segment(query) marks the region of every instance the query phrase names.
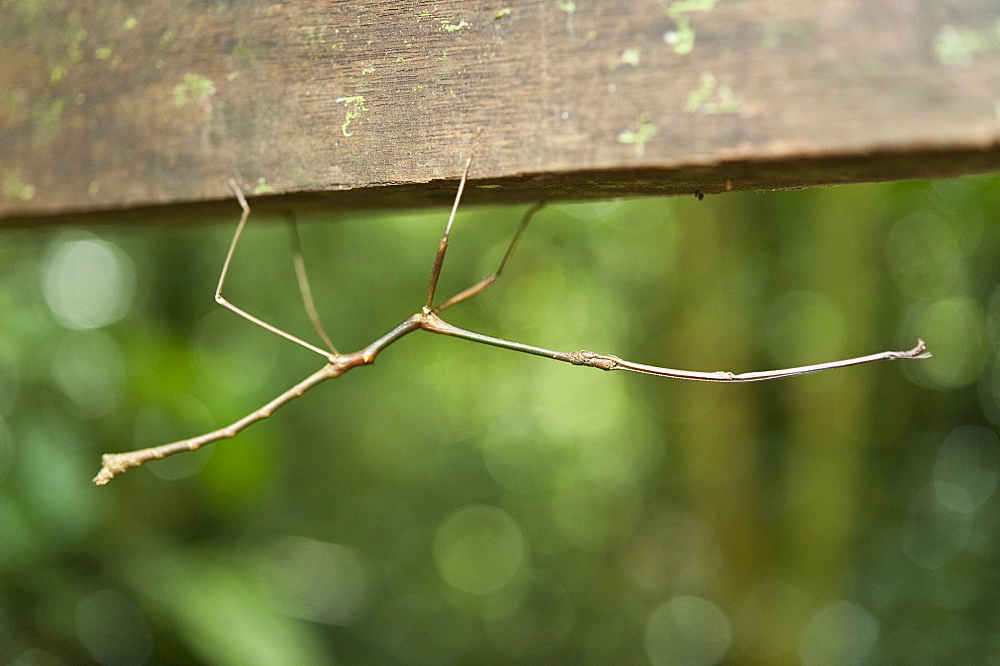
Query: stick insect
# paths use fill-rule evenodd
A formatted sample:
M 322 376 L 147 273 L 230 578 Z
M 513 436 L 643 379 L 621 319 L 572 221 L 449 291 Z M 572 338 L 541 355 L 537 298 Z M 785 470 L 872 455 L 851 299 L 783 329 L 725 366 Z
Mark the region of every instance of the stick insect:
M 422 307 L 386 333 L 359 351 L 344 354 L 338 351 L 323 328 L 313 298 L 302 256 L 301 245 L 293 222 L 290 226 L 295 273 L 304 307 L 315 331 L 326 347 L 322 348 L 271 325 L 231 303 L 222 294 L 231 261 L 251 211 L 242 191 L 235 181 L 229 181 L 242 211 L 241 216 L 224 261 L 215 294 L 217 303 L 263 328 L 322 356 L 326 362 L 324 366 L 263 406 L 225 427 L 194 437 L 158 446 L 121 453 L 103 454 L 101 471 L 93 480 L 96 485 L 103 485 L 119 474 L 150 461 L 187 451 L 193 451 L 217 441 L 233 437 L 247 427 L 270 416 L 279 408 L 327 380 L 338 377 L 356 367 L 371 364 L 382 350 L 409 333 L 422 330 L 606 371 L 623 370 L 677 379 L 713 382 L 756 382 L 887 360 L 926 358 L 930 356 L 922 339 L 911 350 L 889 351 L 842 360 L 775 370 L 743 373 L 687 371 L 636 363 L 611 355 L 585 351 L 563 352 L 499 338 L 460 328 L 441 318 L 443 311 L 479 295 L 499 279 L 532 217 L 542 208 L 543 204 L 535 204 L 524 214 L 495 272 L 462 291 L 435 305 L 438 280 L 442 270 L 457 210 L 468 179 L 479 135 L 478 131 L 463 171 L 447 223 L 432 262 L 426 300 Z

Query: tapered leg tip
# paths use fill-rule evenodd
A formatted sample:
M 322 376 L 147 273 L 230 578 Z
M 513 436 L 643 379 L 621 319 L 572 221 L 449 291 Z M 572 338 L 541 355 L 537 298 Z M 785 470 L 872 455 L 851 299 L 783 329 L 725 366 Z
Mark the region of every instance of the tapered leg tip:
M 908 354 L 908 358 L 921 359 L 929 358 L 933 356 L 926 348 L 926 344 L 922 339 L 918 339 L 917 344 Z
M 127 454 L 104 454 L 102 457 L 102 468 L 96 477 L 92 480 L 94 484 L 100 486 L 106 484 L 116 476 L 141 463 L 135 461 L 132 457 Z

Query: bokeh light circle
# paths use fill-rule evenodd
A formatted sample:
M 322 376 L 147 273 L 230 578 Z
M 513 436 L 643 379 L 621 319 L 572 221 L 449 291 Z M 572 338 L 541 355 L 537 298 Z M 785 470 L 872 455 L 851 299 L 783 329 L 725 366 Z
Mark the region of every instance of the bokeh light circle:
M 681 664 L 695 666 L 716 664 L 724 657 L 730 648 L 732 632 L 729 620 L 716 605 L 704 598 L 695 596 L 676 596 L 658 607 L 650 616 L 646 625 L 644 641 L 647 657 L 654 666 Z
M 437 529 L 433 544 L 434 559 L 440 574 L 447 583 L 460 590 L 476 594 L 492 593 L 501 588 L 511 580 L 524 560 L 525 552 L 524 538 L 518 525 L 510 515 L 499 508 L 482 505 L 470 505 L 456 511 L 446 518 Z
M 86 329 L 99 328 L 114 323 L 123 317 L 132 301 L 135 285 L 134 267 L 129 257 L 116 245 L 90 235 L 83 237 L 76 236 L 58 240 L 45 266 L 43 278 L 43 291 L 46 302 L 60 324 L 70 329 Z

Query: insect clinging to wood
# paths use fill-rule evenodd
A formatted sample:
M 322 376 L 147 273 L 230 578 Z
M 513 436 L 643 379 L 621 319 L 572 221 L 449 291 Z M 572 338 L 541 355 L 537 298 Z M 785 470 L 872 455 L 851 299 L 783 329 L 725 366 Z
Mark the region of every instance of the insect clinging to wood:
M 246 226 L 251 210 L 242 191 L 235 181 L 229 181 L 242 211 L 238 225 L 227 252 L 215 292 L 215 299 L 219 304 L 246 319 L 323 357 L 326 362 L 321 368 L 259 408 L 225 427 L 197 436 L 158 446 L 121 453 L 104 454 L 100 471 L 93 482 L 102 486 L 119 474 L 150 461 L 187 451 L 194 451 L 208 444 L 234 436 L 250 425 L 268 417 L 287 403 L 327 380 L 335 378 L 356 367 L 371 364 L 382 350 L 406 335 L 418 330 L 422 330 L 583 366 L 589 366 L 607 371 L 622 370 L 664 377 L 697 381 L 731 383 L 762 381 L 887 360 L 928 358 L 929 354 L 921 340 L 910 350 L 884 352 L 835 361 L 782 369 L 743 373 L 686 371 L 632 362 L 615 356 L 587 351 L 563 352 L 487 335 L 455 326 L 441 318 L 443 312 L 482 293 L 500 278 L 533 216 L 543 207 L 542 202 L 530 207 L 524 214 L 496 270 L 474 284 L 435 305 L 439 278 L 442 271 L 456 214 L 469 177 L 479 133 L 478 131 L 465 164 L 448 220 L 431 264 L 426 300 L 417 311 L 362 349 L 348 353 L 338 351 L 323 327 L 315 306 L 294 222 L 291 222 L 294 266 L 301 297 L 308 317 L 325 348 L 315 345 L 270 324 L 231 303 L 222 293 L 232 259 Z

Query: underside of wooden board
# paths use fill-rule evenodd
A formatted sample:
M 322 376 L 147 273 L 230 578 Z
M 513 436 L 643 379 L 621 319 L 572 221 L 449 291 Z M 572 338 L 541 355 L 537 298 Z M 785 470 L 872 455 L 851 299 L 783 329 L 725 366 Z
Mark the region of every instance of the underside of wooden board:
M 471 203 L 711 192 L 949 176 L 1000 170 L 1000 12 L 994 0 L 837 0 L 808 4 L 789 0 L 474 1 L 326 2 L 163 2 L 6 2 L 0 31 L 0 214 L 6 225 L 204 220 L 233 215 L 230 177 L 256 195 L 256 210 L 371 209 L 441 204 L 450 199 L 477 130 L 482 128 L 472 172 Z

